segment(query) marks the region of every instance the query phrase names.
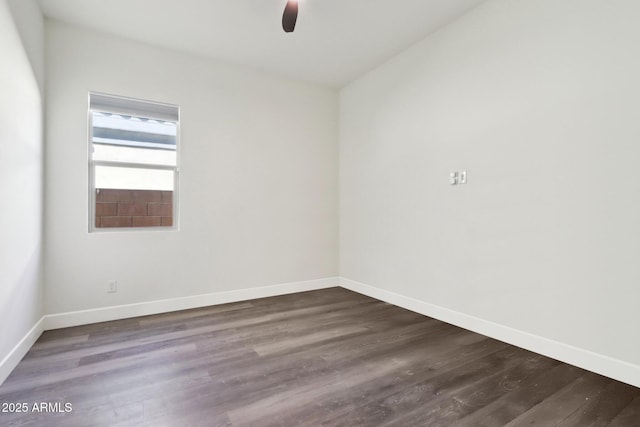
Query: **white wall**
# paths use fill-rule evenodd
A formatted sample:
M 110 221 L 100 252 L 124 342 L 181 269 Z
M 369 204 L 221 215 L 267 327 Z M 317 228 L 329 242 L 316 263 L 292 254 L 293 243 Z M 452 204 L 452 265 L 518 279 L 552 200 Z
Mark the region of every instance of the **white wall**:
M 142 44 L 48 21 L 46 27 L 47 76 L 46 241 L 47 313 L 57 313 L 337 276 L 337 92 Z M 95 91 L 181 105 L 180 231 L 160 231 L 87 233 L 87 92 Z M 119 293 L 105 294 L 108 279 L 119 280 Z
M 0 5 L 0 84 L 1 88 L 0 103 L 0 357 L 0 384 L 32 343 L 27 343 L 24 348 L 18 345 L 43 315 L 43 293 L 41 276 L 42 256 L 42 105 L 39 87 L 12 15 L 6 0 L 1 0 Z M 42 52 L 43 41 L 35 37 L 28 51 L 35 57 Z M 22 29 L 21 33 L 30 36 L 38 32 L 38 19 L 26 18 L 33 26 Z M 25 21 L 15 19 L 19 24 Z
M 42 92 L 44 92 L 44 22 L 41 10 L 36 0 L 6 0 L 8 4 L 25 51 L 30 62 L 31 66 Z
M 478 318 L 633 364 L 640 364 L 638 335 L 640 290 L 640 178 L 637 164 L 640 157 L 640 57 L 638 53 L 640 2 L 634 0 L 491 0 L 340 91 L 340 270 L 343 277 Z M 454 170 L 468 170 L 469 184 L 452 188 L 447 175 Z

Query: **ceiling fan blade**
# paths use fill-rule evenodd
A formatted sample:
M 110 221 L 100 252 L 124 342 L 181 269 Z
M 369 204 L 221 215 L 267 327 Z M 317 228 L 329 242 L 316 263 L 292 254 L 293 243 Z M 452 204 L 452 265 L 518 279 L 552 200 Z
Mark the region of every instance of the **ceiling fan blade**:
M 288 0 L 283 14 L 282 23 L 283 28 L 285 32 L 289 33 L 294 31 L 297 19 L 298 13 L 298 0 Z

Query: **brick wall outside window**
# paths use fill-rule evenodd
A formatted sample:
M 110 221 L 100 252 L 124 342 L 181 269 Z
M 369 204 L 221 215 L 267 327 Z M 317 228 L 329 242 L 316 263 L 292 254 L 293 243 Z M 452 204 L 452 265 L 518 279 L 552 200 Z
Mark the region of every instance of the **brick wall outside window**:
M 168 226 L 173 226 L 173 191 L 148 190 L 96 189 L 95 228 L 147 227 Z

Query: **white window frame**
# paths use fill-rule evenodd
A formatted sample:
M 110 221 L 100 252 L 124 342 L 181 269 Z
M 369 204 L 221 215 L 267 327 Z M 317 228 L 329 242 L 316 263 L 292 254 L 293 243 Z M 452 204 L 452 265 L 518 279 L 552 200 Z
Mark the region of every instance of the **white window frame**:
M 88 142 L 87 146 L 88 156 L 88 191 L 89 195 L 88 224 L 89 233 L 116 232 L 128 231 L 133 232 L 150 231 L 154 232 L 161 231 L 179 231 L 179 184 L 181 143 L 180 138 L 180 107 L 176 105 L 127 97 L 94 92 L 89 92 L 87 113 L 88 117 Z M 174 186 L 172 200 L 172 226 L 126 227 L 95 227 L 96 203 L 95 172 L 95 166 L 104 166 L 125 167 L 137 169 L 170 170 L 174 172 Z M 100 161 L 93 160 L 93 112 L 104 112 L 116 114 L 132 115 L 131 111 L 119 108 L 118 103 L 146 104 L 150 108 L 140 112 L 140 115 L 150 119 L 165 119 L 154 115 L 153 106 L 160 110 L 169 108 L 177 110 L 176 129 L 176 165 L 172 166 L 130 162 Z M 92 96 L 115 99 L 115 105 L 107 108 L 92 108 Z

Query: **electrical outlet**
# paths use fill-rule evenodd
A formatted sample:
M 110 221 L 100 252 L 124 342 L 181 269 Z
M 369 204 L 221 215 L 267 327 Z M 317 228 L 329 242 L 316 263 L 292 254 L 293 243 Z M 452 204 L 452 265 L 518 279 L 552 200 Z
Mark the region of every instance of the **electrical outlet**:
M 449 178 L 449 183 L 452 185 L 462 185 L 467 183 L 467 171 L 454 171 L 450 173 Z
M 117 280 L 109 280 L 107 283 L 107 293 L 116 293 L 117 291 Z
M 451 172 L 449 176 L 449 181 L 450 185 L 456 185 L 459 183 L 458 180 L 459 179 L 458 172 Z

